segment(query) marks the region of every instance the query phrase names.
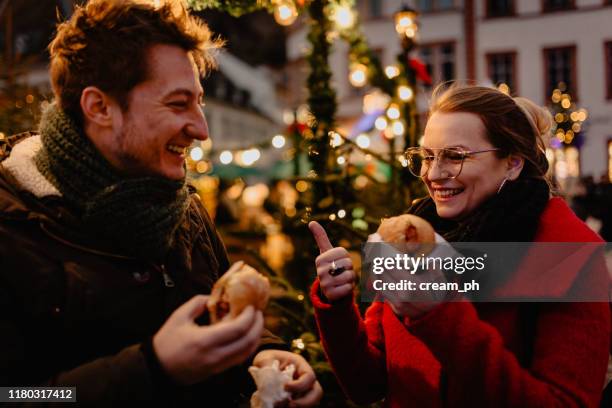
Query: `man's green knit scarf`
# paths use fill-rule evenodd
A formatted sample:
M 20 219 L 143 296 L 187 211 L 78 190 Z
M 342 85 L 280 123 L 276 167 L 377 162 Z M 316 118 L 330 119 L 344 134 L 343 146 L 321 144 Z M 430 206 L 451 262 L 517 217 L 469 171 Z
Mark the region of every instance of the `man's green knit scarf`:
M 37 168 L 61 193 L 64 199 L 82 222 L 84 231 L 116 244 L 122 253 L 146 260 L 161 261 L 172 246 L 175 232 L 183 220 L 189 204 L 189 192 L 184 180 L 176 181 L 158 177 L 129 178 L 119 173 L 99 152 L 72 119 L 53 103 L 44 113 L 40 125 L 42 147 L 35 157 Z

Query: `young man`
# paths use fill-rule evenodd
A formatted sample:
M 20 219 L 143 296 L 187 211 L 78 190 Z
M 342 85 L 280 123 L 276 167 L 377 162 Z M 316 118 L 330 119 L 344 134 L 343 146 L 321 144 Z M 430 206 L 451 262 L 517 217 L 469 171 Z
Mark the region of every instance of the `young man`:
M 218 47 L 205 25 L 194 18 L 177 1 L 145 2 L 133 0 L 92 0 L 60 26 L 50 46 L 50 75 L 56 101 L 43 114 L 39 134 L 29 133 L 9 138 L 0 166 L 0 386 L 75 386 L 78 402 L 108 406 L 134 401 L 167 401 L 174 405 L 235 406 L 252 392 L 246 364 L 267 365 L 276 359 L 297 365 L 296 379 L 288 384 L 293 406 L 314 406 L 323 394 L 310 366 L 302 357 L 283 350 L 278 338 L 264 334 L 262 313 L 248 307 L 237 319 L 212 325 L 205 324 L 207 296 L 213 284 L 229 267 L 227 253 L 206 211 L 185 181 L 185 153 L 193 141 L 208 138 L 207 124 L 201 109 L 203 91 L 198 78 L 212 64 L 211 51 Z

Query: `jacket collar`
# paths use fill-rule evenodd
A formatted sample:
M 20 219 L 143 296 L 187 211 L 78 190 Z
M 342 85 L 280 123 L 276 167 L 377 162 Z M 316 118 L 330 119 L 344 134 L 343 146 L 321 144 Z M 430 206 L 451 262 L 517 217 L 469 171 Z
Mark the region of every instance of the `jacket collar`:
M 13 147 L 8 157 L 2 161 L 2 165 L 6 171 L 10 174 L 21 189 L 28 191 L 38 198 L 49 196 L 62 196 L 56 187 L 51 184 L 38 169 L 34 160 L 35 156 L 42 147 L 42 143 L 40 135 L 35 134 L 23 139 Z

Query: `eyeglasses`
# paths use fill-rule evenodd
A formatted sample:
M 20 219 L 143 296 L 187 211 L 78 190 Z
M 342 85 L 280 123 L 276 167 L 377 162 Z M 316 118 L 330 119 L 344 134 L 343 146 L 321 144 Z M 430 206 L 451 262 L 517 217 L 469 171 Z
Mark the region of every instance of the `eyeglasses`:
M 434 148 L 414 147 L 406 150 L 405 154 L 410 172 L 417 177 L 425 177 L 428 173 L 434 161 L 437 159 L 442 178 L 455 179 L 461 172 L 465 158 L 469 157 L 475 154 L 500 150 L 499 148 L 495 148 L 476 151 L 468 151 L 459 147 L 441 148 Z

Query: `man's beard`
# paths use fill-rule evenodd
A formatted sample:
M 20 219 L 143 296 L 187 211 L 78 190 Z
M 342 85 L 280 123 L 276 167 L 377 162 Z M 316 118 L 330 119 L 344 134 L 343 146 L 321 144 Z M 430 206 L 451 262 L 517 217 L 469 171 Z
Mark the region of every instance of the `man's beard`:
M 138 145 L 140 138 L 136 129 L 135 129 L 128 120 L 125 124 L 120 134 L 115 138 L 116 154 L 116 158 L 121 167 L 119 171 L 129 177 L 160 176 L 155 172 L 142 159 L 144 155 L 139 155 Z

